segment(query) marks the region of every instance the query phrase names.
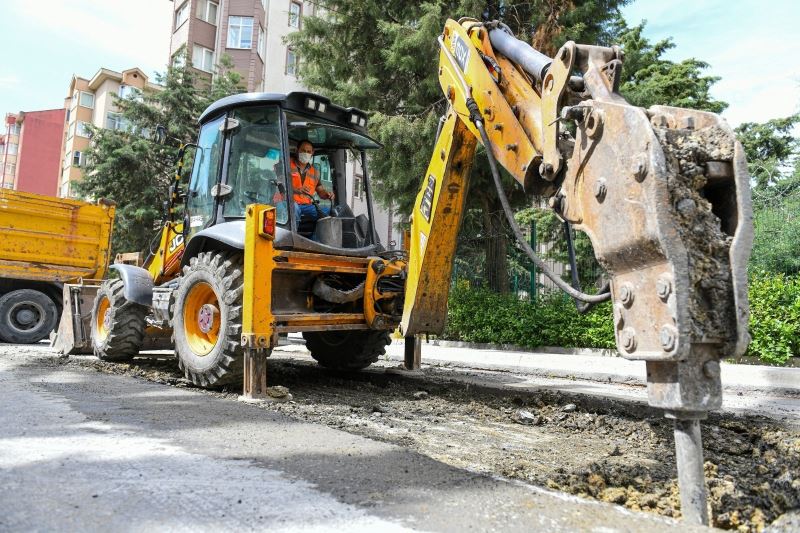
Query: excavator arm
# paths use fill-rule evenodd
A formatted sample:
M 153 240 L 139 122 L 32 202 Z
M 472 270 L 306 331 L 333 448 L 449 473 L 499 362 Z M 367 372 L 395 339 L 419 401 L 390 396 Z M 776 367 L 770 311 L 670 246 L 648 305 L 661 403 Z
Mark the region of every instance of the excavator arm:
M 645 109 L 630 105 L 618 92 L 623 58 L 619 49 L 566 43 L 551 60 L 516 38 L 501 24 L 448 20 L 440 39 L 439 81 L 449 104 L 412 216 L 407 285 L 401 330 L 407 337 L 422 333 L 440 333 L 444 326 L 451 271 L 469 183 L 469 173 L 478 140 L 485 146 L 499 195 L 510 224 L 524 249 L 535 259 L 515 223 L 503 191 L 497 166 L 502 166 L 528 193 L 548 197 L 555 214 L 589 236 L 598 261 L 610 277 L 610 294 L 587 295 L 557 279 L 553 280 L 573 296 L 588 303 L 612 299 L 616 343 L 621 356 L 647 362 L 648 402 L 674 420 L 683 515 L 688 521 L 707 523 L 699 420 L 721 405 L 720 359 L 743 353 L 749 343 L 746 265 L 752 244 L 752 217 L 749 183 L 742 147 L 725 121 L 713 113 L 662 106 Z

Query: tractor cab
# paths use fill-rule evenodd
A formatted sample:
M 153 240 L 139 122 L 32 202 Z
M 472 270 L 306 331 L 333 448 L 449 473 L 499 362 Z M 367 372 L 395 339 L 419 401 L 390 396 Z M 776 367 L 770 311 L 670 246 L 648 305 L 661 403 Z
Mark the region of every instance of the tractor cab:
M 382 147 L 366 134 L 366 113 L 354 108 L 343 108 L 316 94 L 297 92 L 286 95 L 251 93 L 227 97 L 211 105 L 200 118 L 200 132 L 186 196 L 185 228 L 187 241 L 210 233 L 219 241 L 220 232 L 238 233 L 249 204 L 269 204 L 276 208 L 275 248 L 366 257 L 383 250 L 374 227 L 373 205 L 367 170 L 367 151 Z M 297 148 L 304 140 L 313 144 L 312 174 L 323 189 L 334 193 L 334 200 L 320 198 L 313 186 L 305 191 L 293 187 L 292 169 L 297 163 Z M 307 205 L 301 214 L 295 203 Z

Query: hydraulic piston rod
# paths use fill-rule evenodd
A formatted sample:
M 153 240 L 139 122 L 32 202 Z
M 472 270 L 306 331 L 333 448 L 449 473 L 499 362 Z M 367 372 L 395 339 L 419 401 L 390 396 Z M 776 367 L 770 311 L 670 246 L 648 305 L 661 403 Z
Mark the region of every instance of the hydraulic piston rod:
M 489 35 L 491 43 L 495 50 L 521 66 L 523 70 L 532 76 L 540 83 L 544 78 L 545 73 L 552 63 L 552 59 L 538 51 L 523 41 L 519 40 L 502 26 L 490 30 Z

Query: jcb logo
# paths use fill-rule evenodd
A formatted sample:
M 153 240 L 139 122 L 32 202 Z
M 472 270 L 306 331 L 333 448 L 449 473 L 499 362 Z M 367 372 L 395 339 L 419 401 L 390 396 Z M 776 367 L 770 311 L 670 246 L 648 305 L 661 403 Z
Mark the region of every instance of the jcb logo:
M 169 252 L 171 253 L 175 251 L 184 244 L 184 237 L 182 234 L 178 234 L 170 241 L 169 246 Z
M 452 47 L 454 56 L 462 71 L 466 71 L 466 67 L 469 60 L 470 52 L 468 45 L 457 35 L 454 35 Z

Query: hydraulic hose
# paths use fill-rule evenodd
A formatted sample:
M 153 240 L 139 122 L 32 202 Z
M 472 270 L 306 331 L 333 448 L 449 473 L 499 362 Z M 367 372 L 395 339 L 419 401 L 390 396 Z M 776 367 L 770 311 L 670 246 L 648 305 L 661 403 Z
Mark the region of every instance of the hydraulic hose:
M 495 186 L 506 217 L 516 238 L 531 261 L 559 288 L 573 298 L 589 304 L 594 304 L 609 300 L 611 296 L 610 291 L 594 295 L 584 293 L 570 285 L 553 272 L 535 252 L 528 243 L 515 220 L 508 200 L 503 188 L 496 161 L 491 148 L 491 143 L 486 132 L 481 119 L 473 120 L 480 133 L 483 144 L 486 149 L 488 159 Z

